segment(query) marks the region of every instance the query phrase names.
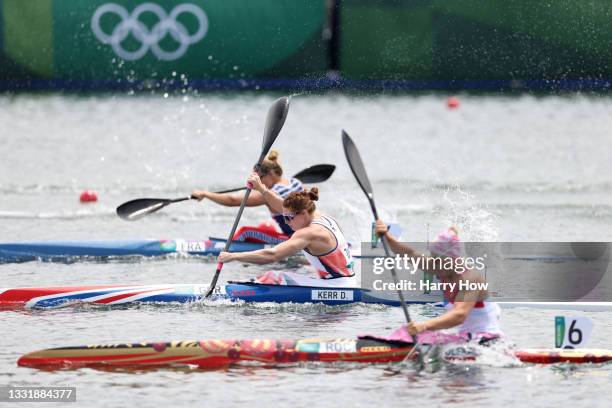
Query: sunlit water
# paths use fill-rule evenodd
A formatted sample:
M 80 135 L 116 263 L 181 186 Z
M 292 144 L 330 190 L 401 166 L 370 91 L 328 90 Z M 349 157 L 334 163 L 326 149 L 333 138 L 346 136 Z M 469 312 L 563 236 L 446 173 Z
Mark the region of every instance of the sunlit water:
M 401 222 L 406 240 L 426 240 L 451 223 L 459 226 L 464 239 L 511 241 L 609 241 L 612 216 L 612 163 L 609 150 L 612 100 L 601 97 L 519 97 L 463 96 L 459 110 L 447 110 L 443 96 L 382 97 L 294 96 L 287 121 L 276 143 L 288 175 L 316 163 L 332 163 L 338 167 L 332 179 L 320 185 L 320 208 L 337 218 L 349 237 L 356 242 L 369 238 L 371 218 L 369 207 L 345 163 L 339 132 L 344 127 L 359 147 L 373 185 L 379 210 L 386 219 Z M 478 364 L 446 365 L 435 374 L 408 366 L 300 366 L 274 370 L 259 368 L 232 368 L 223 371 L 165 370 L 129 373 L 88 370 L 47 373 L 15 366 L 19 355 L 40 348 L 103 342 L 125 342 L 207 338 L 250 338 L 353 337 L 358 333 L 386 334 L 404 321 L 401 311 L 394 308 L 357 305 L 339 308 L 288 305 L 195 305 L 117 308 L 77 307 L 52 311 L 8 312 L 0 313 L 0 385 L 76 386 L 80 405 L 99 407 L 115 405 L 282 406 L 412 406 L 450 403 L 460 406 L 530 405 L 544 407 L 567 404 L 588 407 L 609 405 L 611 366 L 554 367 L 518 366 L 488 355 Z M 0 242 L 52 239 L 197 238 L 227 235 L 236 210 L 217 207 L 210 203 L 184 202 L 135 223 L 125 223 L 113 214 L 117 204 L 137 197 L 182 197 L 195 188 L 228 188 L 242 185 L 259 151 L 266 112 L 274 96 L 194 97 L 133 96 L 109 97 L 28 96 L 0 97 Z M 130 262 L 55 264 L 37 262 L 0 265 L 0 287 L 72 284 L 209 282 L 215 269 L 212 262 L 181 258 Z M 553 347 L 553 317 L 560 312 L 519 309 L 504 311 L 502 326 L 517 347 Z M 595 319 L 592 347 L 610 347 L 612 312 L 578 313 Z M 232 264 L 225 266 L 221 279 L 246 278 L 266 269 Z M 101 200 L 94 205 L 80 205 L 78 195 L 86 187 L 97 191 Z M 264 209 L 247 209 L 242 225 L 258 223 L 267 217 Z M 411 306 L 412 315 L 419 320 L 433 311 Z

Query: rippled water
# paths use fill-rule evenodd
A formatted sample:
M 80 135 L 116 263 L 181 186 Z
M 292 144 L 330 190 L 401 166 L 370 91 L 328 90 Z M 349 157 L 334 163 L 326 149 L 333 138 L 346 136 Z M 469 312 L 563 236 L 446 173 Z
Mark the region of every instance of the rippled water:
M 288 120 L 276 144 L 288 174 L 317 163 L 333 163 L 339 167 L 331 180 L 321 185 L 321 208 L 336 217 L 354 242 L 369 237 L 370 209 L 346 166 L 339 131 L 346 128 L 359 146 L 375 190 L 378 207 L 384 217 L 401 222 L 406 239 L 422 241 L 450 223 L 460 225 L 464 239 L 531 241 L 612 240 L 612 162 L 609 154 L 612 102 L 609 98 L 578 96 L 550 97 L 462 96 L 460 109 L 448 111 L 443 96 L 389 96 L 361 97 L 300 95 L 293 98 Z M 460 406 L 521 405 L 538 406 L 567 405 L 588 407 L 609 405 L 611 366 L 545 367 L 500 364 L 498 356 L 488 356 L 479 364 L 445 365 L 440 372 L 417 371 L 411 366 L 301 366 L 275 369 L 237 367 L 221 371 L 165 370 L 132 373 L 89 370 L 46 372 L 16 367 L 19 355 L 40 348 L 102 342 L 128 342 L 199 338 L 250 338 L 353 337 L 358 333 L 385 334 L 403 322 L 400 309 L 363 305 L 335 308 L 317 306 L 228 304 L 151 306 L 116 309 L 80 307 L 51 311 L 17 311 L 0 313 L 0 385 L 77 386 L 79 405 L 98 407 L 116 405 L 157 406 L 161 403 L 251 406 L 376 405 L 397 406 L 451 403 Z M 195 202 L 179 203 L 136 223 L 125 223 L 114 216 L 114 208 L 123 201 L 143 196 L 181 197 L 195 188 L 224 188 L 240 186 L 258 154 L 266 111 L 275 96 L 121 96 L 113 97 L 33 96 L 0 97 L 0 241 L 51 239 L 154 238 L 198 238 L 227 235 L 236 210 Z M 210 282 L 215 263 L 181 258 L 132 262 L 54 264 L 38 262 L 0 265 L 0 287 L 70 284 Z M 505 332 L 519 347 L 553 346 L 553 311 L 518 309 L 504 311 L 502 322 Z M 610 347 L 612 312 L 576 314 L 591 316 L 596 321 L 591 347 Z M 221 279 L 245 278 L 265 269 L 234 264 L 226 265 Z M 101 201 L 92 205 L 80 205 L 77 197 L 84 188 L 96 189 Z M 247 209 L 243 224 L 257 223 L 267 217 L 264 209 Z M 433 311 L 411 306 L 411 312 L 418 320 Z

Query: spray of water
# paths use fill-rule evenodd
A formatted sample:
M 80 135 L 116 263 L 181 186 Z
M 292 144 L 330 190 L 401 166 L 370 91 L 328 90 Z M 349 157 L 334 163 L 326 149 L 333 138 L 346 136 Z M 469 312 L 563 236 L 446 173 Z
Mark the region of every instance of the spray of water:
M 436 215 L 449 226 L 454 225 L 460 229 L 462 240 L 475 242 L 480 241 L 484 241 L 488 242 L 497 240 L 498 232 L 496 227 L 497 221 L 497 217 L 491 212 L 487 210 L 485 206 L 479 203 L 474 195 L 468 192 L 463 191 L 460 185 L 457 184 L 445 187 L 443 194 L 443 202 L 447 205 L 437 208 Z

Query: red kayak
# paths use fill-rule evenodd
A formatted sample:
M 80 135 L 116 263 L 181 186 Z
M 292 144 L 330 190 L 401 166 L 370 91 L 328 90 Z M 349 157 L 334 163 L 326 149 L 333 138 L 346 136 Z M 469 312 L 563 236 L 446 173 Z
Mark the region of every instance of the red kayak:
M 185 366 L 213 369 L 241 363 L 272 365 L 301 362 L 341 362 L 382 363 L 401 362 L 408 356 L 414 357 L 418 354 L 413 351 L 413 345 L 399 341 L 387 341 L 371 338 L 358 338 L 356 339 L 322 339 L 280 340 L 267 339 L 179 341 L 152 343 L 92 345 L 41 350 L 23 355 L 18 361 L 18 366 L 46 369 L 72 369 L 84 367 L 150 368 Z M 524 349 L 516 352 L 516 357 L 521 361 L 527 363 L 549 364 L 565 362 L 574 363 L 601 363 L 612 360 L 612 350 L 583 349 L 579 350 L 553 349 Z M 475 360 L 475 355 L 463 355 L 452 359 Z

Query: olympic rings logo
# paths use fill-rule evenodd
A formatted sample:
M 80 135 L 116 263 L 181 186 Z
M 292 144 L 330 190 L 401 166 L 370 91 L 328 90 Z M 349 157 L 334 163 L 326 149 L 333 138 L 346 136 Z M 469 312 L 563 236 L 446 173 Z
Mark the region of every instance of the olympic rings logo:
M 208 18 L 204 11 L 194 4 L 184 3 L 176 6 L 168 15 L 162 7 L 153 3 L 145 3 L 136 7 L 130 15 L 123 6 L 113 3 L 108 3 L 99 7 L 94 13 L 91 20 L 91 29 L 98 40 L 104 44 L 110 44 L 116 55 L 125 60 L 132 61 L 139 60 L 150 50 L 159 60 L 168 61 L 176 60 L 184 55 L 190 45 L 198 42 L 205 36 L 208 30 Z M 117 15 L 122 21 L 114 27 L 110 34 L 105 33 L 100 26 L 100 19 L 108 13 Z M 198 29 L 194 34 L 190 34 L 185 26 L 176 18 L 183 13 L 190 13 L 198 20 Z M 167 51 L 161 48 L 159 44 L 168 34 L 180 45 L 173 51 Z M 148 12 L 155 14 L 159 21 L 150 29 L 143 23 L 139 19 L 142 14 Z M 141 44 L 137 50 L 131 51 L 124 49 L 121 44 L 130 34 Z

